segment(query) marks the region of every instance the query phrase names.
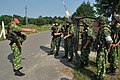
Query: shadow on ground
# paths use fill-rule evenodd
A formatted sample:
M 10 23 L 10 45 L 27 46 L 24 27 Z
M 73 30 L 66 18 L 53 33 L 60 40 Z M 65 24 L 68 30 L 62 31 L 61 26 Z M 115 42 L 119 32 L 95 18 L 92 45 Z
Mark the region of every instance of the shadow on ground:
M 59 79 L 62 80 L 68 80 L 70 79 L 64 78 Z
M 83 77 L 79 80 L 84 80 L 82 79 L 86 80 L 90 79 L 91 80 L 96 80 L 96 76 L 95 71 L 94 71 L 90 69 L 85 67 L 85 68 L 80 67 L 80 61 L 76 61 L 78 62 L 76 66 L 76 64 L 75 61 L 69 62 L 68 63 L 68 59 L 64 59 L 60 57 L 64 56 L 64 51 L 59 51 L 59 56 L 54 58 L 61 60 L 59 61 L 66 66 L 71 68 L 75 70 L 76 71 L 80 72 L 80 75 L 82 75 L 88 78 L 84 79 L 84 77 Z M 40 50 L 41 48 L 45 53 L 49 53 L 50 52 L 50 48 L 44 46 L 40 46 Z M 89 65 L 93 67 L 96 67 L 96 63 L 92 61 L 89 61 Z M 64 47 L 64 40 L 62 36 L 61 40 L 61 44 L 60 45 L 63 49 Z M 62 80 L 69 80 L 69 79 L 62 77 L 64 78 L 59 79 Z M 77 69 L 76 67 L 77 65 Z M 80 47 L 79 48 L 80 50 Z M 55 52 L 54 51 L 54 53 L 55 53 Z M 79 59 L 78 58 L 78 60 L 79 60 Z M 79 65 L 79 66 L 78 67 L 78 65 Z
M 12 53 L 7 56 L 9 57 L 7 57 L 10 62 L 13 63 L 13 59 L 14 57 L 13 53 Z M 24 60 L 26 59 L 22 57 L 22 60 Z
M 13 60 L 13 53 L 9 54 L 7 58 L 8 58 L 8 59 L 12 64 Z
M 40 49 L 44 51 L 45 53 L 49 53 L 50 52 L 50 48 L 44 46 L 40 46 Z

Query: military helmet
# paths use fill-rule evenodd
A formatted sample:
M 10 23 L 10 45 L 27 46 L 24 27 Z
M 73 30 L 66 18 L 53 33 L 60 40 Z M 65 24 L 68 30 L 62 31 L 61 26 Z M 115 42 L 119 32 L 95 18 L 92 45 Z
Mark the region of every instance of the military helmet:
M 57 19 L 53 22 L 55 23 L 59 23 L 59 20 Z
M 114 19 L 119 22 L 120 22 L 120 15 L 118 14 L 114 14 L 113 16 L 113 20 Z
M 73 20 L 69 19 L 65 22 L 68 23 L 72 23 L 72 21 Z
M 107 22 L 107 18 L 103 16 L 99 16 L 97 19 L 98 22 L 102 24 L 105 24 Z

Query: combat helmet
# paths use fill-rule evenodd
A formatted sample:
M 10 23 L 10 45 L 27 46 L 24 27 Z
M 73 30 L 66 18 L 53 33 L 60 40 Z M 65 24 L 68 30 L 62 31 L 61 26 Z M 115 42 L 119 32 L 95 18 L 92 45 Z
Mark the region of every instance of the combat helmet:
M 107 22 L 107 18 L 103 16 L 99 16 L 98 18 L 97 16 L 97 21 L 102 24 L 108 23 Z
M 72 23 L 72 21 L 73 20 L 70 19 L 66 20 L 66 23 Z
M 53 22 L 55 23 L 59 23 L 59 20 L 57 19 Z
M 120 22 L 120 15 L 118 14 L 114 14 L 113 17 L 113 19 L 119 22 Z

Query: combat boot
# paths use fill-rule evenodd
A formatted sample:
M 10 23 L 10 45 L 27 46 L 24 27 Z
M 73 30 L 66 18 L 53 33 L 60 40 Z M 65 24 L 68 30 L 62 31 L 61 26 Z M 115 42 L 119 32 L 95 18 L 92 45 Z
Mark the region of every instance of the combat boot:
M 116 74 L 116 68 L 113 68 L 111 72 L 113 76 L 114 75 Z
M 26 75 L 18 70 L 14 70 L 16 76 L 23 76 Z
M 108 74 L 115 75 L 116 73 L 116 68 L 111 67 L 107 69 L 106 73 Z
M 84 66 L 87 67 L 89 67 L 88 62 L 84 62 Z
M 58 52 L 57 50 L 54 56 L 58 56 Z
M 71 62 L 72 60 L 72 58 L 68 59 L 68 62 Z
M 61 58 L 68 58 L 68 56 L 66 55 Z
M 53 55 L 54 54 L 53 51 L 49 51 L 51 52 L 46 55 Z

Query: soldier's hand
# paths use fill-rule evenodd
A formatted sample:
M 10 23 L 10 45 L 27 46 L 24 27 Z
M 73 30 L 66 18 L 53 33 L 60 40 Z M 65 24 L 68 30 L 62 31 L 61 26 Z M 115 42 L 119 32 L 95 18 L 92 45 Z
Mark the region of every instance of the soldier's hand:
M 64 39 L 67 39 L 67 36 L 65 36 Z
M 62 33 L 55 33 L 53 34 L 57 36 L 58 35 L 62 35 Z
M 116 46 L 116 44 L 110 44 L 109 49 L 108 47 L 108 52 L 110 52 L 111 48 L 117 47 Z

